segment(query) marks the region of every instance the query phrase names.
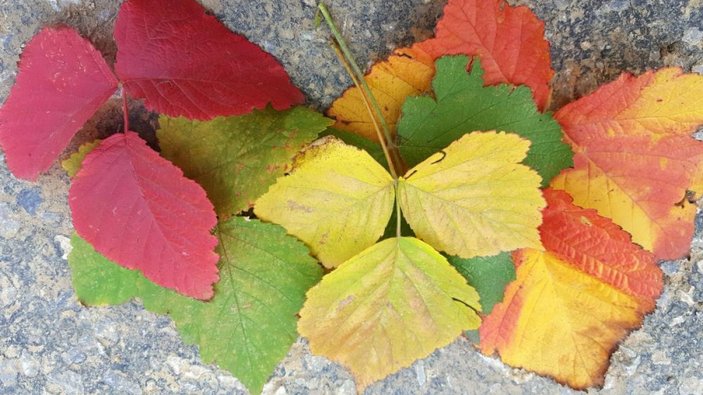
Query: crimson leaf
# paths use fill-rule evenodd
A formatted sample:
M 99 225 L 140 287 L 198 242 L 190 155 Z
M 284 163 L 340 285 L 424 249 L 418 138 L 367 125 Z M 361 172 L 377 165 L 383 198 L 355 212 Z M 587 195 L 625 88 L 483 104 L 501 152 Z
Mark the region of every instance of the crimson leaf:
M 210 232 L 217 222 L 212 204 L 207 200 L 205 191 L 195 182 L 184 177 L 182 171 L 152 150 L 135 132 L 114 135 L 104 141 L 86 157 L 70 188 L 69 199 L 76 231 L 106 257 L 126 268 L 141 270 L 147 278 L 160 285 L 199 299 L 208 299 L 213 296 L 212 284 L 218 280 L 217 267 L 218 255 L 212 252 L 218 241 Z
M 115 27 L 115 37 L 118 48 L 115 69 L 130 96 L 144 99 L 147 107 L 170 116 L 185 116 L 192 119 L 206 120 L 223 115 L 238 115 L 248 113 L 254 108 L 263 109 L 269 101 L 275 109 L 281 110 L 303 101 L 303 95 L 291 82 L 283 67 L 270 55 L 240 35 L 233 33 L 213 17 L 205 13 L 205 9 L 193 0 L 128 0 L 123 3 Z
M 100 54 L 91 44 L 70 27 L 44 29 L 28 42 L 21 58 L 17 80 L 5 104 L 0 111 L 0 143 L 5 153 L 8 167 L 15 176 L 34 181 L 42 171 L 46 171 L 65 148 L 75 134 L 83 125 L 116 90 L 117 81 Z

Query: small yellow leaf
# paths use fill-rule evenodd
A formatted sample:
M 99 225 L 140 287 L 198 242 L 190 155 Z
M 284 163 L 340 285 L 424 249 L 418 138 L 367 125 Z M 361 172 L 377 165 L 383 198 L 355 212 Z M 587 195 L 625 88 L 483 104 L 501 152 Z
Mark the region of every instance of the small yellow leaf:
M 256 202 L 255 213 L 261 219 L 282 225 L 291 234 L 305 242 L 326 267 L 335 267 L 364 249 L 374 244 L 382 234 L 389 220 L 393 208 L 394 194 L 393 179 L 387 171 L 364 151 L 345 144 L 339 140 L 329 137 L 315 142 L 295 160 L 291 174 L 281 178 Z
M 418 237 L 440 250 L 466 258 L 491 255 L 524 247 L 541 248 L 538 230 L 542 218 L 540 210 L 546 206 L 540 191 L 541 178 L 535 171 L 519 163 L 525 158 L 530 142 L 514 134 L 491 132 L 468 133 L 412 169 L 400 180 L 398 188 L 399 200 L 404 216 Z
M 481 321 L 476 312 L 480 310 L 478 294 L 446 260 L 431 247 L 418 239 L 405 237 L 387 239 L 367 249 L 343 264 L 308 292 L 306 302 L 300 314 L 299 333 L 309 339 L 311 351 L 334 360 L 351 370 L 360 389 L 428 355 L 437 348 L 448 344 L 465 330 L 477 328 Z

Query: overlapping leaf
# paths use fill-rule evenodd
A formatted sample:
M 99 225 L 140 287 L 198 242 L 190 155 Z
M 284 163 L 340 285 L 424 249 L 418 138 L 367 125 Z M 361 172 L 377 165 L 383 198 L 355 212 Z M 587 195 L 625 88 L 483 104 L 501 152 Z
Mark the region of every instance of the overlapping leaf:
M 62 167 L 66 172 L 69 177 L 74 177 L 79 171 L 84 160 L 87 155 L 100 145 L 102 140 L 96 138 L 96 140 L 89 142 L 80 145 L 78 150 L 72 154 L 68 158 L 61 162 Z
M 375 243 L 382 234 L 391 215 L 394 199 L 393 180 L 386 170 L 376 162 L 364 151 L 347 145 L 332 137 L 327 137 L 307 148 L 296 160 L 290 175 L 279 179 L 256 203 L 255 213 L 261 219 L 283 225 L 289 233 L 303 240 L 326 267 L 335 267 Z
M 243 116 L 225 118 L 221 117 L 205 122 L 176 118 L 160 117 L 160 128 L 157 132 L 162 155 L 181 168 L 186 176 L 200 183 L 207 192 L 221 220 L 249 208 L 255 199 L 262 195 L 277 178 L 282 176 L 296 154 L 330 124 L 330 120 L 307 108 L 299 107 L 281 112 L 269 108 Z
M 115 37 L 118 49 L 115 70 L 130 95 L 137 98 L 144 98 L 147 107 L 170 116 L 185 116 L 192 119 L 206 120 L 222 115 L 236 115 L 248 113 L 255 108 L 264 108 L 269 102 L 276 109 L 281 110 L 303 101 L 303 95 L 291 82 L 283 67 L 270 55 L 241 36 L 230 31 L 194 0 L 126 0 L 120 10 L 115 27 Z
M 563 127 L 568 141 L 575 151 L 574 168 L 567 170 L 553 181 L 553 187 L 569 191 L 577 205 L 596 209 L 632 234 L 633 240 L 662 259 L 676 259 L 688 253 L 696 207 L 685 198 L 689 188 L 703 193 L 700 182 L 703 144 L 690 136 L 703 121 L 703 77 L 696 75 L 683 75 L 679 69 L 664 69 L 637 77 L 626 75 L 558 111 L 556 117 Z
M 536 17 L 530 9 L 524 6 L 512 7 L 504 0 L 449 0 L 444 10 L 444 14 L 438 23 L 434 38 L 418 43 L 415 47 L 424 51 L 435 59 L 444 55 L 459 54 L 478 56 L 486 71 L 484 84 L 491 85 L 506 83 L 517 85 L 527 85 L 532 91 L 539 110 L 544 110 L 548 105 L 551 91 L 549 84 L 554 73 L 551 68 L 549 45 L 544 36 L 544 23 Z
M 494 85 L 505 83 L 515 85 L 526 85 L 532 90 L 538 109 L 543 110 L 547 107 L 550 94 L 549 83 L 554 73 L 551 69 L 548 43 L 544 38 L 544 25 L 527 7 L 513 7 L 500 0 L 450 0 L 444 10 L 444 15 L 437 25 L 436 37 L 416 44 L 409 48 L 398 49 L 388 59 L 373 66 L 365 78 L 379 103 L 383 114 L 393 132 L 403 104 L 407 97 L 417 95 L 426 91 L 434 74 L 433 62 L 444 55 L 461 54 L 479 57 L 486 70 L 485 85 Z M 360 91 L 356 88 L 351 88 L 334 102 L 328 113 L 337 120 L 335 127 L 356 133 L 377 142 L 377 137 Z M 502 129 L 499 125 L 492 125 L 483 130 Z
M 619 342 L 628 332 L 641 324 L 643 316 L 654 308 L 654 302 L 662 288 L 662 275 L 652 254 L 631 243 L 629 235 L 609 220 L 598 215 L 595 211 L 574 206 L 569 196 L 561 191 L 545 190 L 548 206 L 544 212 L 544 221 L 540 229 L 545 251 L 526 249 L 515 252 L 514 257 L 517 268 L 517 279 L 507 287 L 504 299 L 484 321 L 480 329 L 481 350 L 488 354 L 498 351 L 503 362 L 550 376 L 575 388 L 584 388 L 602 383 L 610 354 Z
M 229 370 L 254 393 L 260 392 L 264 384 L 296 338 L 296 315 L 303 303 L 305 291 L 321 278 L 321 270 L 301 243 L 286 235 L 281 227 L 240 218 L 234 218 L 218 225 L 221 282 L 217 282 L 215 298 L 206 303 L 189 298 L 153 284 L 136 271 L 127 270 L 109 261 L 94 250 L 88 243 L 76 236 L 72 239 L 73 249 L 69 257 L 74 287 L 80 300 L 89 305 L 118 304 L 139 297 L 147 309 L 160 314 L 168 314 L 174 321 L 185 341 L 199 345 L 201 358 L 207 363 L 216 363 L 222 368 Z
M 534 171 L 520 163 L 527 152 L 530 142 L 514 134 L 485 132 L 466 135 L 412 169 L 398 183 L 399 203 L 404 216 L 417 236 L 441 251 L 467 258 L 478 256 L 492 255 L 522 247 L 541 248 L 537 228 L 542 220 L 540 211 L 545 205 L 539 190 L 540 178 Z
M 66 27 L 44 29 L 28 42 L 22 54 L 17 80 L 0 112 L 0 140 L 8 166 L 15 176 L 34 181 L 42 171 L 46 171 L 66 147 L 71 139 L 82 126 L 117 89 L 117 81 L 98 51 L 75 31 Z
M 515 268 L 510 254 L 505 252 L 494 256 L 486 257 L 477 257 L 466 259 L 453 256 L 448 258 L 448 260 L 479 294 L 482 313 L 489 314 L 495 305 L 503 300 L 505 287 L 515 279 Z
M 436 348 L 448 344 L 464 330 L 478 327 L 480 320 L 477 314 L 480 308 L 477 294 L 440 254 L 428 245 L 415 238 L 391 238 L 374 245 L 341 265 L 308 292 L 298 327 L 301 334 L 309 339 L 311 350 L 338 362 L 352 371 L 360 389 L 428 355 Z
M 205 192 L 197 183 L 185 178 L 180 170 L 148 147 L 135 132 L 112 135 L 86 156 L 81 169 L 75 177 L 68 195 L 75 228 L 79 235 L 91 243 L 101 254 L 127 268 L 141 270 L 145 276 L 158 284 L 199 299 L 208 299 L 213 296 L 212 284 L 218 280 L 216 263 L 219 257 L 213 251 L 218 240 L 209 233 L 217 221 L 212 204 L 207 200 Z
M 572 165 L 572 153 L 568 145 L 563 142 L 561 128 L 551 115 L 538 112 L 528 89 L 524 87 L 515 88 L 504 85 L 484 88 L 482 62 L 474 60 L 470 73 L 463 72 L 467 67 L 468 59 L 463 56 L 441 58 L 436 64 L 437 73 L 433 81 L 434 97 L 414 97 L 407 100 L 403 107 L 403 115 L 398 124 L 398 133 L 400 137 L 400 150 L 407 163 L 412 166 L 422 161 L 466 133 L 481 130 L 496 130 L 514 132 L 532 141 L 525 163 L 536 170 L 541 175 L 545 185 L 564 168 Z

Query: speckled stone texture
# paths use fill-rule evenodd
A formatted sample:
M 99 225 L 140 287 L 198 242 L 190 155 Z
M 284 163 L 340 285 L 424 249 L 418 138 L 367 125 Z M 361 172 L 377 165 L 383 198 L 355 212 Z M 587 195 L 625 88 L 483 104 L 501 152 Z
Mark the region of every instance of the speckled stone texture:
M 200 361 L 196 347 L 183 344 L 169 319 L 146 312 L 138 302 L 108 308 L 86 308 L 78 303 L 72 291 L 66 257 L 72 230 L 67 202 L 68 179 L 57 166 L 33 184 L 15 180 L 0 159 L 0 375 L 0 393 L 246 393 L 244 387 L 228 373 Z M 556 75 L 553 104 L 555 108 L 616 77 L 622 71 L 638 73 L 647 69 L 671 65 L 703 73 L 703 0 L 523 0 L 510 3 L 528 5 L 545 21 Z M 646 318 L 643 328 L 630 335 L 613 355 L 604 388 L 588 392 L 614 394 L 703 394 L 703 219 L 699 216 L 690 259 L 661 263 L 667 285 L 654 313 Z M 328 46 L 327 30 L 314 28 L 315 0 L 201 0 L 220 19 L 278 57 L 307 96 L 310 105 L 323 109 L 351 83 Z M 545 378 L 507 367 L 494 358 L 485 358 L 473 350 L 468 340 L 461 339 L 368 389 L 368 394 L 453 394 L 520 393 L 559 394 L 573 392 Z M 0 101 L 4 101 L 13 82 L 21 46 L 44 24 L 65 23 L 77 28 L 113 61 L 115 48 L 111 38 L 112 26 L 120 0 L 0 0 Z M 368 64 L 387 55 L 392 48 L 429 36 L 444 1 L 386 0 L 332 1 L 330 5 L 361 64 Z M 303 339 L 296 343 L 263 391 L 270 394 L 305 393 L 352 394 L 355 390 L 349 373 L 323 358 L 310 355 Z M 120 108 L 111 102 L 77 136 L 73 145 L 118 130 L 121 120 Z M 143 134 L 153 133 L 155 118 L 133 102 L 131 124 Z

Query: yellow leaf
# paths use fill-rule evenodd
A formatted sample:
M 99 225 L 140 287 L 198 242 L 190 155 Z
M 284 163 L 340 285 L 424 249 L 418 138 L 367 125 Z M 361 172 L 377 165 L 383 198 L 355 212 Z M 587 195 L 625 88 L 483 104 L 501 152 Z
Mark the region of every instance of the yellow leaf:
M 406 219 L 418 237 L 440 250 L 466 258 L 491 255 L 524 247 L 541 248 L 538 230 L 542 218 L 540 210 L 546 205 L 539 189 L 541 179 L 535 171 L 519 163 L 525 158 L 530 142 L 514 134 L 491 132 L 475 132 L 466 135 L 410 170 L 405 177 L 400 179 L 398 190 L 400 206 Z
M 288 232 L 308 244 L 311 250 L 326 267 L 335 267 L 364 249 L 374 244 L 382 234 L 389 220 L 393 208 L 394 192 L 393 179 L 387 171 L 364 151 L 345 144 L 339 140 L 329 137 L 315 142 L 295 160 L 291 174 L 281 178 L 256 202 L 255 213 L 261 219 L 282 225 Z
M 449 343 L 465 330 L 475 328 L 481 323 L 476 311 L 480 311 L 478 294 L 446 260 L 431 247 L 418 239 L 405 237 L 387 239 L 365 250 L 340 266 L 309 291 L 298 326 L 300 334 L 308 338 L 312 352 L 323 355 L 340 363 L 352 371 L 360 389 L 430 354 L 434 350 Z
M 489 355 L 496 349 L 504 362 L 512 366 L 525 368 L 538 373 L 549 375 L 573 388 L 582 389 L 602 383 L 609 356 L 618 343 L 630 330 L 639 326 L 643 317 L 642 307 L 637 299 L 566 262 L 553 253 L 528 249 L 517 252 L 517 280 L 509 285 L 505 293 L 504 302 L 496 306 L 490 316 L 485 319 L 480 331 L 482 351 Z
M 394 136 L 396 122 L 400 115 L 402 105 L 407 97 L 421 94 L 429 88 L 434 71 L 433 61 L 425 52 L 418 49 L 405 48 L 397 50 L 386 60 L 373 66 L 365 78 Z M 334 127 L 340 129 L 355 133 L 373 141 L 379 141 L 364 101 L 361 91 L 354 86 L 348 90 L 338 99 L 334 102 L 327 115 L 338 120 Z

